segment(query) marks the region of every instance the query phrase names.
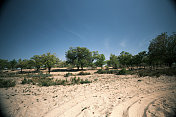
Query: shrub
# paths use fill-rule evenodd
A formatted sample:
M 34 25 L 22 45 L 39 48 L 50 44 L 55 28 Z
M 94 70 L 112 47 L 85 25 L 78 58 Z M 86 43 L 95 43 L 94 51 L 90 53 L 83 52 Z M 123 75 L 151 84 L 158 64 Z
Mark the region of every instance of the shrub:
M 65 84 L 69 81 L 65 80 L 56 80 L 54 83 L 54 85 L 67 85 Z
M 13 87 L 16 85 L 16 82 L 12 80 L 10 80 L 0 79 L 0 88 L 4 88 Z
M 68 77 L 74 75 L 71 73 L 67 73 L 63 76 L 66 77 Z
M 78 79 L 75 77 L 73 78 L 71 78 L 71 84 L 79 84 L 80 80 L 79 76 Z
M 80 82 L 82 84 L 83 84 L 91 83 L 92 82 L 87 79 L 83 80 L 82 78 Z
M 35 84 L 32 79 L 28 79 L 24 78 L 21 83 L 22 84 L 32 84 L 30 83 Z
M 54 85 L 54 83 L 52 79 L 53 78 L 42 78 L 38 79 L 38 82 L 37 83 L 41 86 L 49 86 Z
M 118 72 L 118 75 L 126 75 L 127 74 L 127 70 L 123 68 L 123 69 Z
M 104 70 L 100 69 L 96 72 L 94 73 L 103 74 L 113 74 L 118 73 L 118 70 Z
M 79 72 L 78 75 L 90 75 L 92 73 L 86 72 Z
M 83 80 L 82 78 L 81 81 L 79 77 L 77 78 L 75 77 L 71 79 L 71 84 L 80 84 L 91 83 L 91 81 L 88 81 L 88 79 Z
M 137 73 L 139 77 L 149 76 L 153 76 L 160 77 L 161 75 L 165 75 L 172 76 L 176 75 L 176 69 L 168 68 L 170 69 L 159 69 L 153 70 L 147 69 L 138 71 L 138 73 Z

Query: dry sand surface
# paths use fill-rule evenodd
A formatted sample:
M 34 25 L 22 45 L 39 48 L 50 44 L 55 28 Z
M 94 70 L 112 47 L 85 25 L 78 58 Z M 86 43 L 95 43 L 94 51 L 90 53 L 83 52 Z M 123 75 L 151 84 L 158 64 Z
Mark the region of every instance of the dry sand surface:
M 156 117 L 172 117 L 176 112 L 176 77 L 162 76 L 157 78 L 155 77 L 138 77 L 134 75 L 128 75 L 96 74 L 92 74 L 94 75 L 79 76 L 94 81 L 90 84 L 70 85 L 65 86 L 59 85 L 60 86 L 41 87 L 34 85 L 23 85 L 19 83 L 15 87 L 11 88 L 0 88 L 1 109 L 5 112 L 11 117 Z M 61 75 L 56 75 L 53 77 L 61 79 L 66 78 Z

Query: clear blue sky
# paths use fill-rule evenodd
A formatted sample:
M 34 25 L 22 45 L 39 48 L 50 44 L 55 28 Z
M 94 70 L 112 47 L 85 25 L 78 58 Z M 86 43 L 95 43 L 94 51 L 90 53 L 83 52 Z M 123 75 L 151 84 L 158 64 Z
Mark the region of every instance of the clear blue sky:
M 10 0 L 3 5 L 0 14 L 0 58 L 9 60 L 22 58 L 23 59 L 28 59 L 34 55 L 37 55 L 49 52 L 54 53 L 61 59 L 65 61 L 65 52 L 71 47 L 78 47 L 76 46 L 86 47 L 92 51 L 98 51 L 106 56 L 108 60 L 111 53 L 118 55 L 122 51 L 127 51 L 134 55 L 143 50 L 147 50 L 150 40 L 151 40 L 163 32 L 168 32 L 168 34 L 172 34 L 172 32 L 176 32 L 176 10 L 173 3 L 169 0 Z

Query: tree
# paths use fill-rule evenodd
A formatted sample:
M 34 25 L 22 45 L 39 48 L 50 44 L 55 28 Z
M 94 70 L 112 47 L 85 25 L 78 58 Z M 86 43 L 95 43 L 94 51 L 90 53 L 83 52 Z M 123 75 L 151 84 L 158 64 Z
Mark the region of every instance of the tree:
M 41 60 L 43 60 L 41 55 L 33 55 L 35 56 L 31 57 L 32 62 L 33 60 L 34 66 L 37 70 L 38 72 L 43 64 L 43 61 Z
M 48 68 L 48 72 L 50 73 L 52 67 L 56 64 L 57 64 L 58 60 L 59 62 L 59 58 L 58 58 L 53 54 L 47 53 L 45 54 L 44 54 L 40 57 L 42 57 L 42 61 L 46 68 Z
M 13 69 L 17 66 L 17 62 L 14 58 L 13 60 L 9 62 L 11 69 L 11 70 L 15 70 Z
M 122 51 L 118 57 L 119 61 L 121 65 L 126 66 L 132 65 L 132 55 L 130 53 L 123 51 Z
M 9 65 L 8 60 L 2 59 L 0 59 L 0 70 L 4 70 L 4 69 L 9 67 Z
M 71 64 L 77 67 L 78 71 L 80 67 L 83 69 L 83 67 L 89 66 L 92 62 L 92 53 L 89 51 L 90 50 L 84 47 L 75 47 L 77 48 L 70 47 L 68 51 L 67 50 L 66 55 L 67 63 L 70 64 Z
M 17 68 L 18 66 L 21 70 L 21 72 L 22 74 L 22 70 L 25 68 L 27 68 L 27 64 L 28 60 L 27 59 L 21 60 L 23 59 L 19 59 L 17 64 Z
M 146 51 L 141 51 L 143 52 L 139 52 L 138 54 L 133 56 L 132 59 L 132 64 L 138 67 L 139 66 L 143 65 L 143 67 L 146 63 L 147 57 L 146 59 L 147 55 Z
M 98 54 L 98 50 L 95 54 L 94 52 L 94 56 L 93 54 L 95 62 L 94 63 L 97 67 L 101 67 L 102 68 L 105 63 L 105 58 L 104 54 Z
M 161 64 L 166 63 L 164 64 L 169 64 L 170 68 L 172 64 L 172 63 L 176 62 L 176 35 L 175 33 L 170 36 L 168 36 L 166 32 L 159 35 L 154 39 L 150 42 L 150 44 L 148 48 L 149 52 L 148 51 L 149 55 L 149 58 L 153 65 L 154 64 Z
M 116 69 L 118 68 L 119 64 L 118 57 L 116 55 L 112 54 L 110 55 L 110 59 L 107 64 L 109 64 L 108 67 L 109 65 Z

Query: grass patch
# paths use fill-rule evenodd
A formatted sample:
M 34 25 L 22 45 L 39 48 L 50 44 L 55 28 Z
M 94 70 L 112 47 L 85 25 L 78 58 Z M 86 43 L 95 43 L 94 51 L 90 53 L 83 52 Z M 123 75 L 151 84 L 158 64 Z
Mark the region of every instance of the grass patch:
M 10 80 L 2 79 L 0 79 L 0 88 L 4 88 L 13 87 L 16 85 L 16 82 L 12 80 L 8 79 Z

